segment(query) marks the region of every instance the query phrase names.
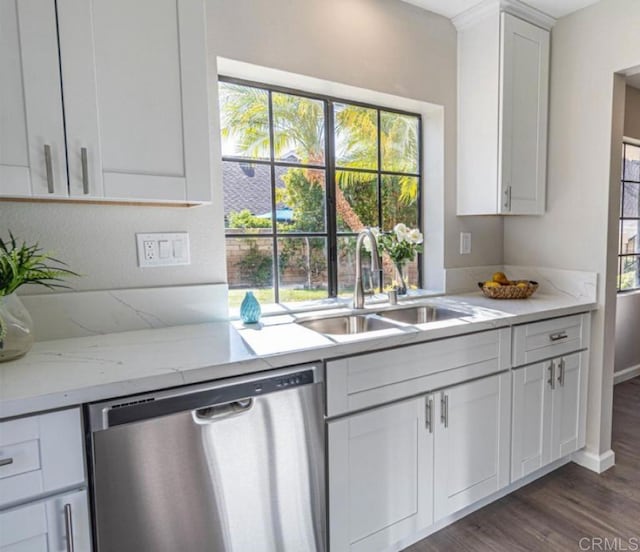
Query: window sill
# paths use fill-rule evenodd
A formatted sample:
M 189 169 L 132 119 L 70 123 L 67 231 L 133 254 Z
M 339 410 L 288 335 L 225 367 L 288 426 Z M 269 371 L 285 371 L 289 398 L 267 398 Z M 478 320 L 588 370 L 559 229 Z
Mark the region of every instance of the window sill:
M 267 318 L 311 312 L 320 311 L 326 311 L 349 308 L 352 307 L 352 297 L 339 297 L 310 301 L 261 305 L 262 313 L 262 319 Z M 405 298 L 413 299 L 417 298 L 441 296 L 443 293 L 439 291 L 420 289 L 409 290 Z M 370 295 L 366 297 L 366 305 L 378 305 L 388 303 L 388 297 L 386 293 L 379 293 L 374 295 Z M 240 307 L 230 307 L 229 312 L 229 321 L 240 320 Z M 400 299 L 401 302 L 407 299 Z

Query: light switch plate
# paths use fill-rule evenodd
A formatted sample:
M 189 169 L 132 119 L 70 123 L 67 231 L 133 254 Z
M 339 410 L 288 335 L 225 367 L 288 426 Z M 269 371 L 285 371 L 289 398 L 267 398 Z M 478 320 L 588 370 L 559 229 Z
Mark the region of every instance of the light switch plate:
M 176 233 L 156 233 L 136 234 L 138 259 L 138 264 L 140 268 L 184 265 L 190 265 L 190 258 L 189 235 L 187 232 L 178 232 Z
M 471 233 L 460 232 L 460 254 L 471 254 Z

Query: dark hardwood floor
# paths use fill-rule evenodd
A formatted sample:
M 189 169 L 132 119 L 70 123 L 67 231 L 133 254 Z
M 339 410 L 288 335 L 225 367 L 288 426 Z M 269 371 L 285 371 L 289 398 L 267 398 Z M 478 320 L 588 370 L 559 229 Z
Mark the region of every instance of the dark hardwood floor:
M 615 386 L 614 394 L 613 431 L 613 449 L 616 455 L 616 466 L 600 475 L 572 463 L 567 465 L 472 514 L 406 549 L 405 552 L 490 552 L 608 550 L 625 551 L 640 550 L 640 377 Z M 591 537 L 605 538 L 609 541 L 591 541 Z

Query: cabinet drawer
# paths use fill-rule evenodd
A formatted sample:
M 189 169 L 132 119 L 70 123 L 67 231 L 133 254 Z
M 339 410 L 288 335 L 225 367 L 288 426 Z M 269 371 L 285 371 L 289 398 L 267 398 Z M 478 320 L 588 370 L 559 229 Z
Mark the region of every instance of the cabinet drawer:
M 36 497 L 41 494 L 67 488 L 85 481 L 83 438 L 80 410 L 78 408 L 29 417 L 0 423 L 0 507 L 19 501 Z
M 566 354 L 588 348 L 589 342 L 590 314 L 577 315 L 557 318 L 515 327 L 513 331 L 513 367 L 538 362 L 542 360 Z
M 412 396 L 432 390 L 501 371 L 509 368 L 510 350 L 510 330 L 506 328 L 397 348 L 390 350 L 355 356 L 327 362 L 326 376 L 327 384 L 327 416 L 334 416 Z
M 25 442 L 5 445 L 0 445 L 0 479 L 15 476 L 24 473 L 40 469 L 39 441 L 36 438 Z

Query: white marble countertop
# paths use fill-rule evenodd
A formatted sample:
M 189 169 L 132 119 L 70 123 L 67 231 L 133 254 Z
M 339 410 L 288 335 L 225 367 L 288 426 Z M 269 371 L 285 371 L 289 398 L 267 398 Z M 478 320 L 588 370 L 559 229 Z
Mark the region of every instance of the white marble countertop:
M 539 293 L 526 300 L 498 301 L 485 298 L 478 292 L 408 301 L 435 304 L 464 312 L 463 317 L 414 326 L 409 325 L 352 336 L 326 337 L 294 323 L 295 315 L 270 316 L 257 328 L 244 327 L 238 322 L 218 322 L 141 330 L 39 342 L 25 357 L 0 365 L 0 419 L 159 389 L 267 370 L 274 368 L 397 346 L 592 310 L 597 306 L 592 298 L 561 293 Z M 379 310 L 381 305 L 373 305 L 369 310 Z

